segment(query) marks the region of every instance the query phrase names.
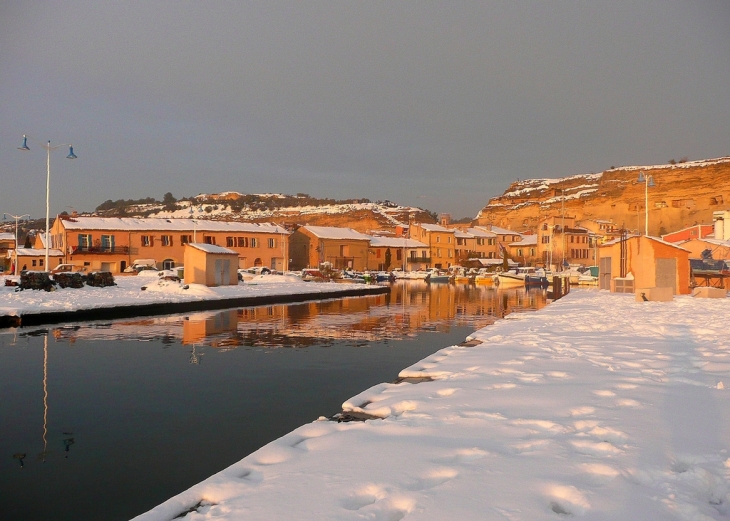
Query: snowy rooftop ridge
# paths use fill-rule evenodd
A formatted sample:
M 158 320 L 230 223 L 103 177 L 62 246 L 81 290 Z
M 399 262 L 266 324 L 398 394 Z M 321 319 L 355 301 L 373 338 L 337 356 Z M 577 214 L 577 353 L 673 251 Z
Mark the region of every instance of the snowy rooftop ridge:
M 311 226 L 307 225 L 302 227 L 307 230 L 317 237 L 323 239 L 340 239 L 361 240 L 365 240 L 369 241 L 371 238 L 370 236 L 356 231 L 356 230 L 349 228 L 318 226 Z
M 81 216 L 72 218 L 65 218 L 61 221 L 67 230 L 135 230 L 141 231 L 150 230 L 190 231 L 216 231 L 266 233 L 289 234 L 288 230 L 272 223 L 254 223 L 230 221 L 221 221 L 202 219 L 178 218 L 156 218 L 150 217 L 146 218 L 124 217 L 88 217 Z

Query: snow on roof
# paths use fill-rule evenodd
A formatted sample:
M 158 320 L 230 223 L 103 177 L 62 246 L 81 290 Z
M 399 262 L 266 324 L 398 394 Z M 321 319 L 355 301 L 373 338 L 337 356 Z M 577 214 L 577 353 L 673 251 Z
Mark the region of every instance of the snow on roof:
M 476 236 L 472 234 L 464 231 L 459 230 L 455 230 L 455 237 L 458 238 L 473 238 Z
M 0 240 L 5 241 L 12 240 L 10 241 L 15 241 L 15 236 L 13 235 L 15 234 L 2 232 L 1 234 L 0 232 Z
M 453 229 L 449 229 L 437 224 L 434 224 L 420 223 L 420 227 L 425 230 L 427 231 L 436 232 L 451 232 L 455 231 Z
M 334 227 L 314 226 L 303 226 L 303 228 L 307 230 L 317 237 L 323 239 L 337 239 L 360 240 L 371 240 L 370 236 L 356 231 L 356 230 L 349 228 Z
M 427 245 L 419 241 L 413 239 L 409 239 L 388 237 L 372 237 L 370 243 L 371 247 L 407 248 L 426 248 Z
M 229 254 L 238 255 L 238 252 L 229 249 L 221 246 L 203 243 L 187 243 L 187 246 L 189 246 L 207 253 L 216 254 Z
M 643 236 L 648 239 L 683 251 L 690 252 L 688 250 L 677 245 L 677 244 L 665 241 L 660 238 L 651 236 Z M 600 245 L 603 247 L 614 245 L 620 242 L 622 238 L 617 238 Z M 627 240 L 642 237 L 642 235 L 635 234 L 627 236 Z
M 492 238 L 497 235 L 493 232 L 481 227 L 474 227 L 466 229 L 466 232 L 476 237 L 481 237 Z
M 537 235 L 523 235 L 522 240 L 510 243 L 510 246 L 533 246 L 537 245 Z
M 491 229 L 492 232 L 498 235 L 522 235 L 518 232 L 514 231 L 495 226 L 492 226 Z
M 272 223 L 249 223 L 195 219 L 136 218 L 116 217 L 78 217 L 69 219 L 62 219 L 63 226 L 68 230 L 121 230 L 128 231 L 132 230 L 141 231 L 159 230 L 164 231 L 199 231 L 245 233 L 266 233 L 289 234 L 288 230 Z

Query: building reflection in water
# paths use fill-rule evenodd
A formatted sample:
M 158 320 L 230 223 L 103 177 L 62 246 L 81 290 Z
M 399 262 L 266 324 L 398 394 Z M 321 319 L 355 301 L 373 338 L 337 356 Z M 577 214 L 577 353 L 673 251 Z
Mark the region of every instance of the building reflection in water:
M 266 306 L 117 321 L 110 323 L 92 323 L 54 328 L 53 335 L 59 341 L 73 342 L 78 339 L 157 340 L 170 344 L 178 341 L 188 345 L 227 349 L 242 347 L 288 347 L 303 348 L 313 344 L 326 345 L 328 340 L 347 340 L 365 345 L 369 342 L 416 336 L 420 331 L 446 331 L 453 326 L 468 326 L 479 329 L 510 313 L 541 309 L 547 303 L 545 290 L 508 289 L 501 290 L 490 287 L 462 284 L 428 284 L 421 281 L 400 281 L 393 284 L 389 294 L 292 304 Z M 202 352 L 193 349 L 192 357 L 199 361 Z

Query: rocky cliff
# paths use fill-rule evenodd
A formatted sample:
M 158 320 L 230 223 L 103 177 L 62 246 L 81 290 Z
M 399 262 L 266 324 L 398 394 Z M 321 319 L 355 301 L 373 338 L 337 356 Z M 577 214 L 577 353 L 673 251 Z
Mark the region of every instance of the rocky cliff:
M 533 179 L 514 182 L 502 196 L 493 198 L 477 215 L 475 222 L 481 225 L 493 224 L 519 231 L 534 230 L 542 218 L 564 214 L 579 219 L 597 219 L 610 220 L 631 230 L 644 231 L 646 202 L 648 196 L 649 234 L 658 235 L 700 223 L 711 223 L 713 211 L 730 209 L 730 157 L 662 165 L 618 167 L 595 174 L 583 174 L 557 179 Z M 654 187 L 638 181 L 640 171 L 653 180 Z

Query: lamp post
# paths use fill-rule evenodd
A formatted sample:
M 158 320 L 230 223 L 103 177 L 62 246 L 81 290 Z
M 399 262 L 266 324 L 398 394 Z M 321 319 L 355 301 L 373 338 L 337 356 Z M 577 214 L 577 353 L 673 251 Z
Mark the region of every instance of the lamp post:
M 17 277 L 18 267 L 18 221 L 26 217 L 30 217 L 30 214 L 17 215 L 3 214 L 3 219 L 5 219 L 6 215 L 11 218 L 15 219 L 15 256 L 14 271 L 13 275 Z
M 46 220 L 45 243 L 45 262 L 44 267 L 46 271 L 49 271 L 49 245 L 50 241 L 49 232 L 49 208 L 50 186 L 50 152 L 59 148 L 67 146 L 69 147 L 69 152 L 66 158 L 69 159 L 76 159 L 77 157 L 74 153 L 72 144 L 63 144 L 52 146 L 50 140 L 45 144 L 34 140 L 47 151 L 47 168 L 46 191 Z M 20 151 L 29 151 L 30 149 L 27 144 L 28 136 L 23 134 L 23 142 L 21 147 L 17 147 Z
M 194 219 L 194 212 L 192 204 L 191 205 L 189 211 L 191 221 L 193 225 L 193 243 L 196 243 L 196 222 Z
M 645 185 L 645 236 L 648 236 L 648 228 L 649 224 L 648 211 L 648 187 L 654 187 L 655 185 L 653 178 L 654 177 L 650 175 L 646 176 L 643 171 L 640 171 L 639 176 L 637 180 L 638 183 L 644 183 Z

